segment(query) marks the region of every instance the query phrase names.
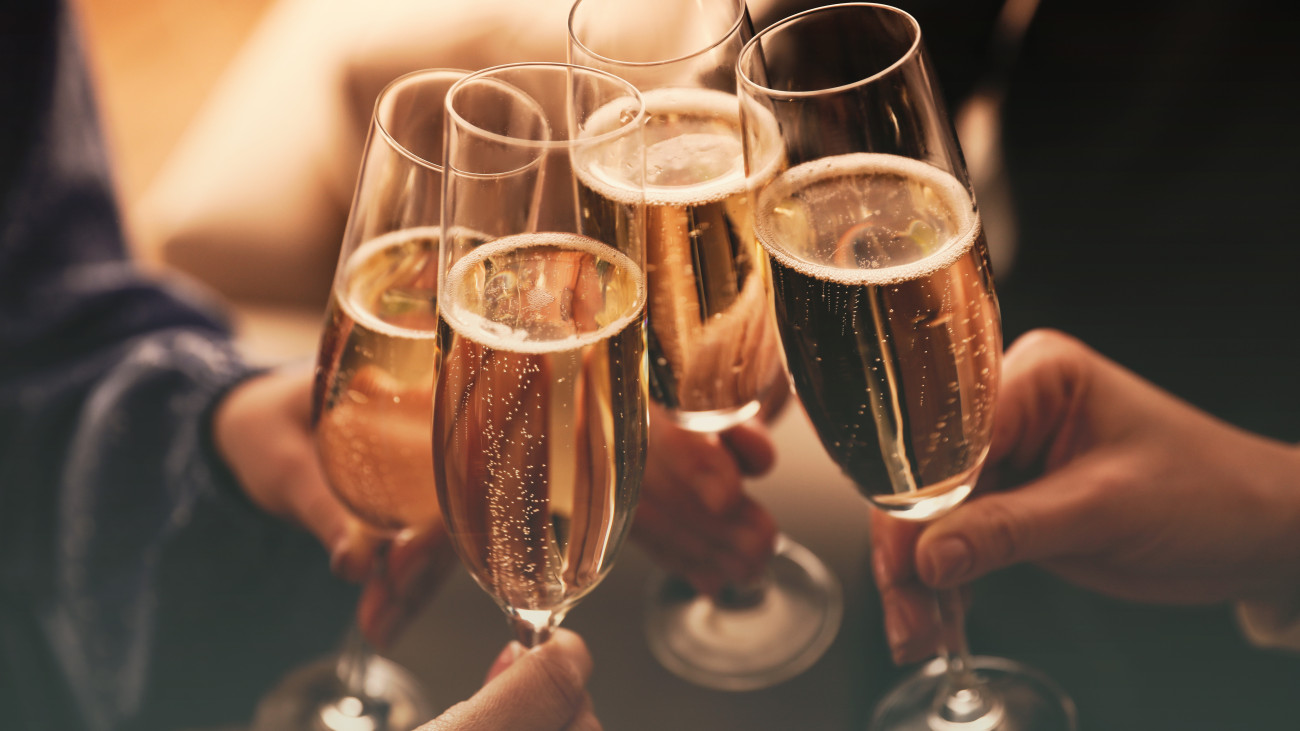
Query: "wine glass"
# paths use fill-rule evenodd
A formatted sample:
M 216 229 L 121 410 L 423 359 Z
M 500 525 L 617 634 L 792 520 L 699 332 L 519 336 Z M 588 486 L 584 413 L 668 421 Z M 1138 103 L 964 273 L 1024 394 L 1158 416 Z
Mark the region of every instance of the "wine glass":
M 444 234 L 439 305 L 440 362 L 434 399 L 433 446 L 438 496 L 453 545 L 470 574 L 504 610 L 519 642 L 532 647 L 548 639 L 569 610 L 607 575 L 631 525 L 644 468 L 648 422 L 646 383 L 643 166 L 641 155 L 644 108 L 635 87 L 607 73 L 563 64 L 537 63 L 493 67 L 466 77 L 448 92 Z M 530 111 L 534 103 L 548 112 L 544 125 Z
M 609 71 L 633 82 L 643 93 L 648 114 L 646 161 L 651 394 L 663 414 L 687 430 L 717 434 L 758 414 L 766 400 L 789 387 L 781 366 L 776 332 L 766 300 L 767 264 L 754 236 L 741 147 L 735 75 L 735 58 L 754 31 L 744 0 L 577 0 L 569 15 L 569 61 Z M 715 689 L 750 690 L 773 685 L 802 672 L 822 655 L 837 634 L 843 608 L 839 582 L 812 552 L 782 534 L 762 577 L 750 585 L 729 585 L 716 596 L 699 595 L 683 579 L 654 572 L 645 625 L 650 648 L 662 665 L 686 680 Z
M 437 350 L 436 293 L 440 231 L 444 95 L 467 71 L 431 68 L 401 76 L 387 85 L 377 98 L 325 318 L 313 392 L 312 429 L 324 472 L 335 495 L 380 544 L 371 570 L 377 578 L 385 574 L 388 542 L 400 535 L 409 541 L 441 531 L 430 450 L 433 384 Z M 259 704 L 254 728 L 329 731 L 392 731 L 415 728 L 435 714 L 416 680 L 400 666 L 374 652 L 354 624 L 339 655 L 291 675 Z
M 737 61 L 746 154 L 755 188 L 756 228 L 772 265 L 773 302 L 788 369 L 824 447 L 876 508 L 902 520 L 928 521 L 956 507 L 972 490 L 989 448 L 1001 357 L 1001 327 L 985 238 L 960 151 L 936 88 L 916 20 L 896 7 L 857 3 L 829 6 L 794 15 L 767 28 L 748 43 Z M 968 655 L 959 590 L 938 593 L 945 654 L 893 689 L 876 709 L 871 728 L 947 730 L 1074 729 L 1074 706 L 1054 683 L 1037 671 L 1003 659 Z M 778 176 L 755 176 L 754 170 L 767 169 L 774 150 L 782 160 Z

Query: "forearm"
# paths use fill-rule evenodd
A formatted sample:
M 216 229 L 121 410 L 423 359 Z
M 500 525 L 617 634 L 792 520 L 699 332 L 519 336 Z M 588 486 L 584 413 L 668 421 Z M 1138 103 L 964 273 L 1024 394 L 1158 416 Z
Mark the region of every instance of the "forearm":
M 206 426 L 218 396 L 250 372 L 234 355 L 218 314 L 197 296 L 146 278 L 127 258 L 88 82 L 72 22 L 62 4 L 50 3 L 6 15 L 0 46 L 16 62 L 0 66 L 0 85 L 18 90 L 5 110 L 11 134 L 0 136 L 0 367 L 0 698 L 7 702 L 4 727 L 117 729 L 121 727 L 182 728 L 238 718 L 271 677 L 323 639 L 318 626 L 340 627 L 352 601 L 334 601 L 336 594 L 352 592 L 329 579 L 324 553 L 307 534 L 254 512 L 207 445 Z M 244 628 L 266 627 L 265 636 Z
M 0 413 L 9 428 L 0 444 L 6 505 L 21 500 L 28 509 L 0 514 L 5 534 L 17 538 L 6 556 L 7 585 L 44 634 L 46 648 L 90 728 L 110 729 L 146 718 L 164 727 L 230 721 L 245 717 L 255 699 L 287 666 L 326 649 L 346 620 L 355 594 L 329 576 L 326 554 L 310 536 L 253 508 L 208 444 L 207 426 L 215 399 L 250 373 L 222 337 L 189 330 L 163 330 L 58 370 L 7 381 L 0 396 Z

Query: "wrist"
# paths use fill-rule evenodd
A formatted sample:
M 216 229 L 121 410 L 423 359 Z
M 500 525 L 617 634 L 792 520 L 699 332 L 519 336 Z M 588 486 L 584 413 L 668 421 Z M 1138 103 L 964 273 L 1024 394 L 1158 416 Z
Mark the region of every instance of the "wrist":
M 1256 606 L 1270 605 L 1270 618 L 1280 621 L 1285 615 L 1300 618 L 1300 445 L 1276 443 L 1270 441 L 1265 444 L 1266 449 L 1276 450 L 1276 455 L 1257 460 L 1253 471 L 1264 479 L 1267 490 L 1264 508 L 1267 522 L 1259 533 L 1263 553 L 1259 585 L 1256 591 L 1242 598 L 1244 602 Z
M 265 370 L 248 370 L 224 384 L 213 395 L 202 422 L 201 449 L 214 477 L 214 487 L 223 499 L 259 514 L 263 512 L 247 493 L 230 459 L 222 445 L 220 436 L 223 407 L 227 406 L 229 397 L 252 380 L 263 375 Z

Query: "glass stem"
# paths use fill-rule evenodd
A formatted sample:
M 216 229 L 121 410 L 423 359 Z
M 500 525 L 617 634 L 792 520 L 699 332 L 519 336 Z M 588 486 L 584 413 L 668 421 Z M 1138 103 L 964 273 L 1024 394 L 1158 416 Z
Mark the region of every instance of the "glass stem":
M 528 648 L 532 648 L 537 646 L 548 640 L 554 631 L 550 626 L 536 627 L 526 621 L 517 621 L 513 623 L 516 635 L 516 639 L 523 645 Z
M 770 583 L 770 575 L 765 571 L 757 577 L 747 582 L 729 582 L 723 586 L 714 600 L 717 606 L 726 610 L 741 610 L 748 609 L 758 606 L 764 599 Z
M 374 650 L 364 636 L 357 621 L 353 620 L 347 634 L 336 665 L 336 673 L 340 686 L 339 696 L 327 702 L 317 710 L 316 731 L 373 731 L 386 728 L 390 707 L 386 700 L 373 696 L 366 687 Z M 370 571 L 369 581 L 386 580 L 388 543 L 381 543 L 376 552 Z
M 743 582 L 729 582 L 722 587 L 718 594 L 714 599 L 715 605 L 724 610 L 742 610 L 756 607 L 764 601 L 768 591 L 774 580 L 771 571 L 766 568 L 753 579 Z M 784 534 L 778 534 L 774 554 L 780 554 L 787 550 L 787 540 Z
M 549 639 L 564 617 L 565 611 L 537 610 L 509 609 L 507 614 L 518 641 L 527 648 L 534 648 Z
M 366 685 L 367 666 L 369 665 L 372 649 L 360 630 L 359 625 L 354 621 L 347 634 L 338 659 L 336 672 L 346 695 L 364 700 L 367 696 Z
M 943 721 L 943 727 L 951 729 L 953 725 L 975 728 L 992 728 L 1003 713 L 1001 703 L 980 680 L 973 670 L 965 630 L 965 614 L 962 588 L 936 590 L 937 615 L 941 626 L 940 649 L 946 665 L 944 689 L 936 699 L 932 714 Z

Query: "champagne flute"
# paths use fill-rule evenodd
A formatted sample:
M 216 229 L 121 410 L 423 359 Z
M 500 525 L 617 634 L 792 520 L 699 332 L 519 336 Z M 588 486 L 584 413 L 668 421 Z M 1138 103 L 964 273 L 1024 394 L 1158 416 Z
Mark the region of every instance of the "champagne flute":
M 881 5 L 852 3 L 813 9 L 769 26 L 745 46 L 738 63 L 746 157 L 751 169 L 767 165 L 776 148 L 783 172 L 755 189 L 756 227 L 772 266 L 773 302 L 787 364 L 797 391 L 827 451 L 876 508 L 904 520 L 930 520 L 959 505 L 973 488 L 989 448 L 1001 357 L 1001 327 L 985 238 L 958 145 L 938 94 L 916 20 L 899 9 Z M 947 730 L 1074 729 L 1074 706 L 1053 682 L 1034 670 L 1003 659 L 968 655 L 959 590 L 938 593 L 945 654 L 891 691 L 876 709 L 871 728 Z
M 444 235 L 439 304 L 440 363 L 434 400 L 434 457 L 438 496 L 453 545 L 470 574 L 504 610 L 518 640 L 530 647 L 547 640 L 566 613 L 608 573 L 629 531 L 644 469 L 648 421 L 646 384 L 643 165 L 641 155 L 644 115 L 641 97 L 632 85 L 607 73 L 560 63 L 497 66 L 466 77 L 448 92 Z M 547 111 L 547 124 L 537 124 L 530 110 L 535 102 Z
M 432 393 L 437 350 L 436 290 L 440 229 L 444 98 L 449 88 L 468 72 L 448 69 L 428 69 L 404 75 L 391 82 L 377 97 L 325 319 L 313 393 L 312 431 L 328 483 L 341 502 L 380 543 L 371 571 L 376 578 L 385 574 L 388 540 L 435 534 L 442 530 L 430 453 Z M 255 728 L 329 731 L 412 729 L 435 715 L 415 678 L 398 665 L 374 652 L 354 625 L 340 655 L 293 676 L 259 703 Z
M 766 300 L 767 264 L 754 236 L 741 147 L 735 74 L 735 59 L 753 31 L 745 0 L 577 0 L 569 16 L 569 60 L 574 63 L 607 70 L 631 81 L 642 91 L 648 114 L 646 161 L 651 392 L 662 413 L 687 430 L 717 434 L 758 414 L 765 400 L 790 387 L 782 371 L 776 331 Z M 833 575 L 812 552 L 782 534 L 763 576 L 751 585 L 729 585 L 715 597 L 698 595 L 683 579 L 654 574 L 646 618 L 647 640 L 658 661 L 680 677 L 710 688 L 747 691 L 772 685 L 802 672 L 822 655 L 837 634 L 842 612 L 841 589 Z

